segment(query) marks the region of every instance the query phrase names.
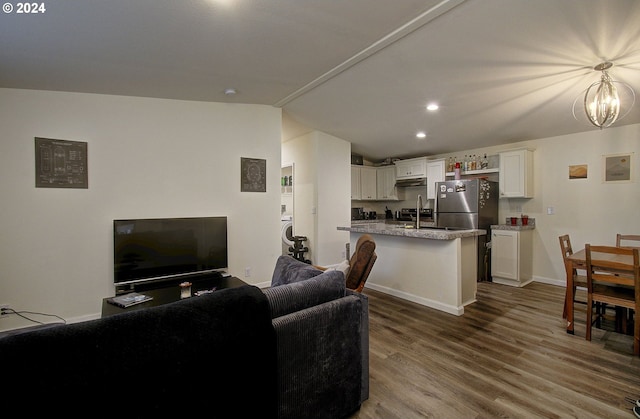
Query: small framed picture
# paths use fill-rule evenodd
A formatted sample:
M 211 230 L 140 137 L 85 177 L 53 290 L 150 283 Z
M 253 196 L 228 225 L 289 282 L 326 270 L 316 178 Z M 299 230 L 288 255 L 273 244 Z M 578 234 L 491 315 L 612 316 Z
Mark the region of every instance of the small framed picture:
M 569 179 L 586 179 L 588 175 L 588 167 L 585 163 L 580 165 L 570 165 L 569 168 Z
M 603 155 L 603 182 L 608 183 L 617 183 L 632 182 L 632 167 L 633 153 L 625 153 L 621 154 Z
M 246 158 L 241 158 L 241 192 L 266 192 L 266 160 L 262 159 Z

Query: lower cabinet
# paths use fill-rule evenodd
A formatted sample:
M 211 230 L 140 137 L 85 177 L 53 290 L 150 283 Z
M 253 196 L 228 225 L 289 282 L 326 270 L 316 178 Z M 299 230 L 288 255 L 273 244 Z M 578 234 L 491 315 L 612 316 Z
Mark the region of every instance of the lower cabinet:
M 493 229 L 491 233 L 491 267 L 492 281 L 496 283 L 513 286 L 520 287 L 532 282 L 532 258 L 533 240 L 532 230 L 511 230 Z

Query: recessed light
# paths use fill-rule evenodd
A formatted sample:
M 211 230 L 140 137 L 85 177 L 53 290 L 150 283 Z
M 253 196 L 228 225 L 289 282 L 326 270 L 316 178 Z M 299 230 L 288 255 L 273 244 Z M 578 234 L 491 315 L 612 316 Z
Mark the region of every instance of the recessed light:
M 439 106 L 437 104 L 433 103 L 426 106 L 427 110 L 432 111 L 438 110 L 439 108 Z
M 226 90 L 225 88 L 224 94 L 228 96 L 232 96 L 236 94 L 237 93 L 235 89 L 233 88 L 227 88 Z
M 426 133 L 422 131 L 421 131 L 416 134 L 417 139 L 418 138 L 424 138 L 426 137 Z

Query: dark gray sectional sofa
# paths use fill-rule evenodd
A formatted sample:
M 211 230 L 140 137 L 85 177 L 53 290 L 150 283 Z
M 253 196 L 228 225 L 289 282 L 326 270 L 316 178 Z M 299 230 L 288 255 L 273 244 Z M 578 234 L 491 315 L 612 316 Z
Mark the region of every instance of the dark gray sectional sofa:
M 345 289 L 343 273 L 335 271 L 319 272 L 314 276 L 308 273 L 309 265 L 300 266 L 285 257 L 278 260 L 274 276 L 285 263 L 288 281 L 263 290 L 253 286 L 226 289 L 160 306 L 141 309 L 90 321 L 14 333 L 0 338 L 0 369 L 3 379 L 3 399 L 24 413 L 45 413 L 49 416 L 60 414 L 66 417 L 99 417 L 110 415 L 127 418 L 165 417 L 170 411 L 182 417 L 341 418 L 354 412 L 369 395 L 368 352 L 368 302 L 366 296 Z M 300 278 L 295 275 L 296 267 L 305 272 Z

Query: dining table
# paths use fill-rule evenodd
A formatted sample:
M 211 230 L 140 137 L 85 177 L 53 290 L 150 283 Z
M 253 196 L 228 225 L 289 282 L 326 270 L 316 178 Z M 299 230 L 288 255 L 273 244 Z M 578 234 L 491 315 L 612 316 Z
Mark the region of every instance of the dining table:
M 584 248 L 567 257 L 565 265 L 567 282 L 566 289 L 566 300 L 565 298 L 566 307 L 567 333 L 574 334 L 574 318 L 573 301 L 574 297 L 573 274 L 573 269 L 577 269 L 586 270 L 586 251 Z M 633 257 L 629 255 L 618 255 L 606 253 L 592 252 L 592 259 L 613 261 L 631 265 L 633 264 Z M 640 247 L 633 247 L 639 249 Z

